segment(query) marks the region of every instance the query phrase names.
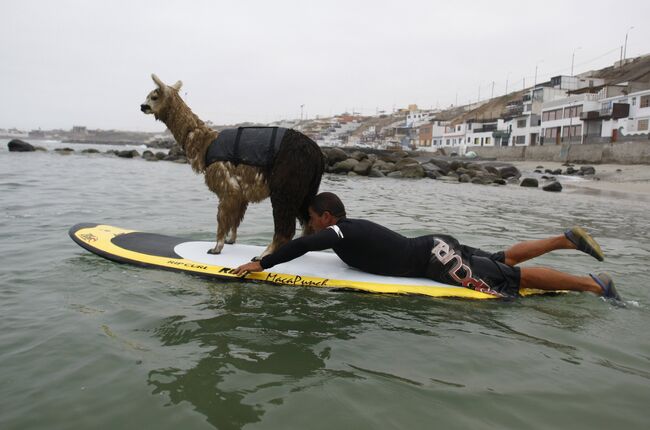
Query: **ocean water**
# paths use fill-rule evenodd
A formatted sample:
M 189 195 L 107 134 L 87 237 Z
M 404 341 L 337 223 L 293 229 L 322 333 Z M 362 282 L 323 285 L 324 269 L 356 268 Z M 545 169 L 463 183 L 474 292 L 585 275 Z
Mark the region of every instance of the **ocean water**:
M 118 158 L 101 154 L 8 153 L 5 140 L 0 142 L 0 429 L 240 429 L 548 429 L 647 429 L 650 423 L 650 292 L 649 201 L 632 195 L 591 193 L 569 188 L 558 194 L 514 186 L 492 187 L 421 180 L 372 179 L 325 176 L 321 188 L 342 195 L 350 216 L 372 219 L 409 236 L 444 231 L 471 245 L 497 251 L 517 241 L 556 235 L 569 225 L 581 224 L 594 233 L 608 256 L 604 264 L 576 251 L 557 251 L 533 262 L 578 274 L 604 270 L 611 272 L 627 305 L 620 307 L 588 293 L 503 301 L 482 301 L 344 293 L 323 289 L 210 281 L 184 274 L 116 264 L 86 252 L 68 237 L 68 227 L 80 222 L 101 222 L 138 230 L 211 240 L 215 231 L 216 199 L 187 165 Z M 239 243 L 265 244 L 273 234 L 269 202 L 251 205 L 240 230 Z

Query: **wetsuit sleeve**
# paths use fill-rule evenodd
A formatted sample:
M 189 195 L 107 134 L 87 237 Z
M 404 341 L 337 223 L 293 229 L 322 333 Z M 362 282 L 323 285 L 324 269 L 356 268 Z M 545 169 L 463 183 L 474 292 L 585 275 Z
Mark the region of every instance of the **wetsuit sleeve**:
M 263 269 L 267 269 L 276 265 L 292 260 L 301 256 L 310 251 L 315 251 L 329 249 L 335 246 L 342 238 L 331 228 L 327 228 L 319 232 L 311 235 L 305 236 L 292 240 L 281 247 L 275 252 L 262 258 L 260 262 Z

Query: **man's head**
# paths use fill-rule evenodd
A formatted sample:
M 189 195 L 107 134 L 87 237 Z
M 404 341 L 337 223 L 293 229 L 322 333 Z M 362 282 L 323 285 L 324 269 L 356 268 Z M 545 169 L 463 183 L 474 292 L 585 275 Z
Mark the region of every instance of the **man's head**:
M 340 219 L 346 217 L 346 213 L 345 208 L 341 200 L 334 193 L 328 192 L 323 192 L 314 197 L 309 208 L 310 222 L 312 229 L 316 232 L 335 224 Z

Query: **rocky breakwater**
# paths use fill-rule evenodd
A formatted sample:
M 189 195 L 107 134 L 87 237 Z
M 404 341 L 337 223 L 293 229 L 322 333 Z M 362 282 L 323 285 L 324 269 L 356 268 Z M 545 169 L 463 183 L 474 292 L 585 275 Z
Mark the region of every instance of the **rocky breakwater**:
M 418 153 L 408 153 L 404 151 L 377 153 L 368 153 L 360 150 L 346 151 L 340 148 L 322 148 L 327 161 L 326 171 L 330 173 L 351 176 L 384 177 L 418 179 L 423 178 L 458 183 L 470 183 L 484 185 L 505 185 L 510 184 L 538 187 L 538 180 L 534 178 L 522 178 L 522 174 L 517 167 L 509 163 L 497 161 L 440 156 L 431 157 Z M 548 180 L 543 189 L 547 191 L 560 191 L 563 186 L 553 178 Z
M 103 153 L 96 149 L 90 148 L 79 151 L 82 154 L 99 154 L 112 155 L 121 158 L 141 158 L 147 161 L 160 161 L 158 160 L 170 161 L 187 165 L 188 161 L 183 150 L 177 145 L 170 149 L 167 153 L 161 151 L 155 152 L 146 149 L 141 155 L 137 150 L 118 150 L 110 149 Z M 26 142 L 16 139 L 7 143 L 9 152 L 29 152 L 40 151 L 47 152 L 47 149 L 40 147 L 36 147 Z M 52 151 L 61 155 L 69 155 L 77 152 L 73 148 L 67 147 L 56 148 Z

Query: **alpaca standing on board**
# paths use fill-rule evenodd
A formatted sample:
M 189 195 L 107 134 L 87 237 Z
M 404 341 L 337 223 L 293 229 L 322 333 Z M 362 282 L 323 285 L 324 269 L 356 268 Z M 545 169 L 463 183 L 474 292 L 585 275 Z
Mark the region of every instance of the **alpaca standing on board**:
M 141 109 L 145 114 L 153 114 L 156 119 L 165 123 L 177 142 L 184 150 L 193 170 L 204 175 L 206 184 L 218 197 L 216 246 L 207 252 L 218 255 L 226 243 L 231 244 L 235 242 L 239 225 L 243 218 L 249 202 L 258 202 L 270 196 L 273 211 L 274 223 L 274 237 L 260 257 L 272 253 L 280 246 L 294 237 L 296 218 L 302 224 L 304 234 L 310 233 L 308 207 L 311 200 L 317 194 L 324 168 L 324 157 L 316 143 L 306 136 L 294 130 L 275 127 L 246 127 L 216 131 L 206 126 L 190 109 L 180 97 L 181 80 L 171 86 L 165 84 L 153 73 L 152 78 L 157 86 L 148 96 Z

